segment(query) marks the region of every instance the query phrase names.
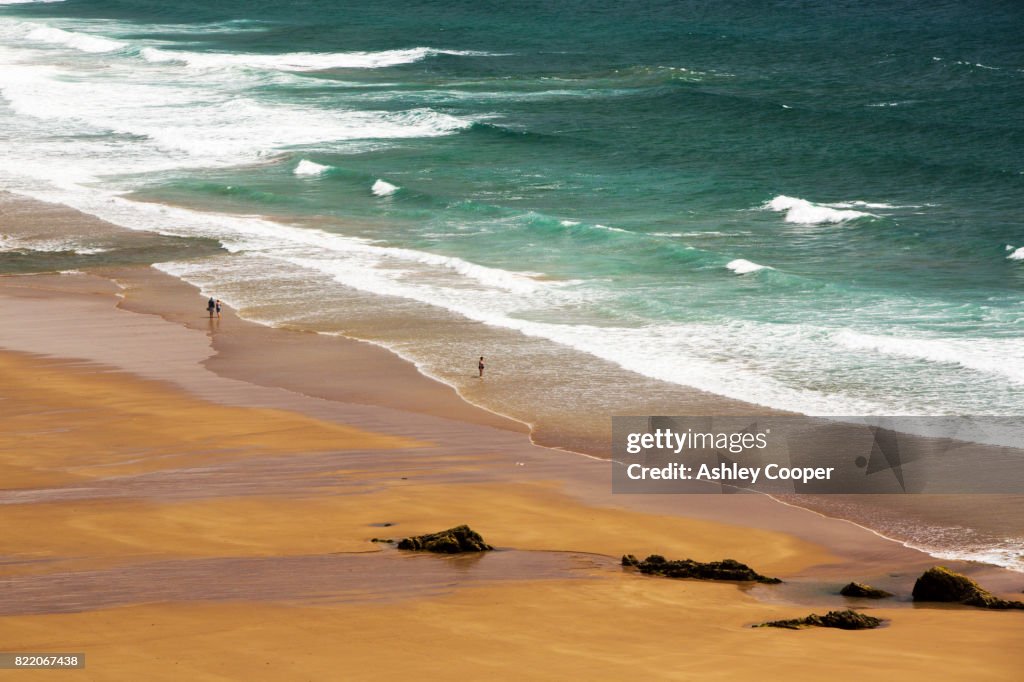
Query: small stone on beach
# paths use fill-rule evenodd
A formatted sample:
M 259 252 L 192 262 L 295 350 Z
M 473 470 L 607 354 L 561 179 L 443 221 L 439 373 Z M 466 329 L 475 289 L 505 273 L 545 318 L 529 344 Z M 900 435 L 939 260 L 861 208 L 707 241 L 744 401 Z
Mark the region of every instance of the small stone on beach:
M 830 611 L 824 617 L 813 613 L 804 618 L 772 621 L 755 625 L 751 627 L 770 627 L 788 629 L 801 629 L 807 627 L 824 627 L 848 630 L 873 629 L 879 627 L 882 623 L 881 619 L 856 612 L 852 610 Z
M 398 543 L 398 549 L 413 551 L 423 551 L 448 554 L 471 552 L 493 551 L 493 547 L 486 543 L 481 536 L 466 525 L 461 525 L 440 532 L 405 538 Z
M 671 578 L 685 578 L 706 580 L 749 581 L 770 584 L 782 583 L 780 579 L 763 576 L 746 565 L 731 559 L 704 563 L 690 559 L 669 561 L 660 555 L 650 555 L 641 562 L 632 554 L 622 556 L 621 564 L 626 567 L 636 567 L 642 574 L 659 575 Z

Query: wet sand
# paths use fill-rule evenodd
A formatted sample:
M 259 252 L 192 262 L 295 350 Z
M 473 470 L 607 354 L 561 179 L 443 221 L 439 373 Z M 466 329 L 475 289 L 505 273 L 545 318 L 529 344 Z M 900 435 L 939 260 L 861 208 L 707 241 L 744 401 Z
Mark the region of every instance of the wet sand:
M 448 387 L 421 376 L 408 364 L 373 345 L 251 325 L 226 312 L 219 322 L 207 319 L 197 290 L 144 267 L 85 274 L 0 277 L 0 372 L 4 378 L 0 415 L 0 515 L 0 637 L 7 651 L 83 651 L 88 659 L 83 679 L 385 679 L 463 676 L 488 679 L 663 678 L 861 679 L 867 676 L 978 680 L 1012 679 L 1024 661 L 1023 614 L 952 607 L 913 607 L 906 601 L 915 576 L 936 561 L 855 526 L 756 496 L 613 496 L 608 463 L 531 445 L 521 425 L 465 404 Z M 899 595 L 897 602 L 856 605 L 891 622 L 872 632 L 750 630 L 749 624 L 834 609 L 845 601 L 825 593 L 850 579 L 873 580 Z M 646 578 L 617 566 L 622 553 L 712 560 L 730 557 L 788 581 L 780 589 Z M 499 550 L 483 557 L 410 556 L 370 539 L 404 537 L 468 522 Z M 1018 574 L 953 563 L 1011 599 L 1024 585 Z M 0 671 L 0 680 L 25 674 Z

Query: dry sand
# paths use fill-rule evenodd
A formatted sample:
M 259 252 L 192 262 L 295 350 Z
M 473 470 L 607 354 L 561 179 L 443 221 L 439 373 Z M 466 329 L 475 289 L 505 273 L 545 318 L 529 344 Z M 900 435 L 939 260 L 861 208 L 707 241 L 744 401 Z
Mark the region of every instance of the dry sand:
M 98 275 L 0 277 L 0 377 L 0 481 L 0 650 L 86 652 L 87 668 L 62 674 L 88 680 L 373 679 L 619 679 L 632 676 L 671 679 L 1015 679 L 1024 663 L 1024 614 L 957 608 L 913 607 L 904 601 L 866 607 L 890 623 L 871 632 L 751 630 L 749 624 L 842 607 L 844 601 L 827 593 L 846 580 L 871 578 L 906 595 L 917 571 L 933 561 L 853 526 L 750 495 L 678 499 L 610 495 L 607 464 L 529 445 L 520 425 L 463 404 L 450 389 L 420 376 L 409 365 L 370 345 L 252 326 L 229 314 L 211 324 L 194 289 L 144 269 Z M 617 565 L 623 552 L 709 560 L 731 557 L 788 580 L 786 586 L 753 588 L 642 577 Z M 437 530 L 468 522 L 501 551 L 476 557 L 411 556 L 369 540 Z M 1009 586 L 1013 575 L 973 570 L 977 574 Z M 0 679 L 21 679 L 32 673 L 0 671 Z

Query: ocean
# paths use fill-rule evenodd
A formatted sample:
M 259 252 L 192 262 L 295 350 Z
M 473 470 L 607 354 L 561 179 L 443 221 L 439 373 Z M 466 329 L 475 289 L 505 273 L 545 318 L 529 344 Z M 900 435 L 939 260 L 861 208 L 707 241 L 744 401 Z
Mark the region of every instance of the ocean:
M 366 339 L 387 346 L 476 403 L 531 424 L 540 443 L 587 451 L 611 413 L 687 413 L 694 406 L 693 389 L 770 408 L 819 415 L 1018 415 L 1024 412 L 1024 231 L 1020 216 L 1024 176 L 1024 4 L 997 2 L 494 2 L 486 0 L 438 2 L 72 0 L 0 2 L 0 188 L 69 205 L 121 225 L 219 246 L 168 253 L 166 244 L 148 259 L 262 323 Z M 1024 569 L 1024 504 L 1015 499 L 1019 525 L 957 529 L 947 523 L 884 531 L 941 555 L 975 556 Z M 0 273 L 137 261 L 146 255 L 74 236 L 30 243 L 1 233 Z M 475 380 L 479 355 L 487 356 L 488 378 Z

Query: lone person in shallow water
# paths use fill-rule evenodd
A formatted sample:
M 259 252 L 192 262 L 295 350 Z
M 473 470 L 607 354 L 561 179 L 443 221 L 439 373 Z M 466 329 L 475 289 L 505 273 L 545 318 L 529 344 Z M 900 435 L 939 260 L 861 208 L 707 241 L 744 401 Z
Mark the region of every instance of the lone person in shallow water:
M 214 298 L 211 297 L 208 301 L 207 306 L 208 313 L 210 318 L 213 318 L 215 311 L 217 306 Z
M 480 356 L 478 364 L 479 378 L 483 377 L 485 366 L 484 361 L 484 357 Z

